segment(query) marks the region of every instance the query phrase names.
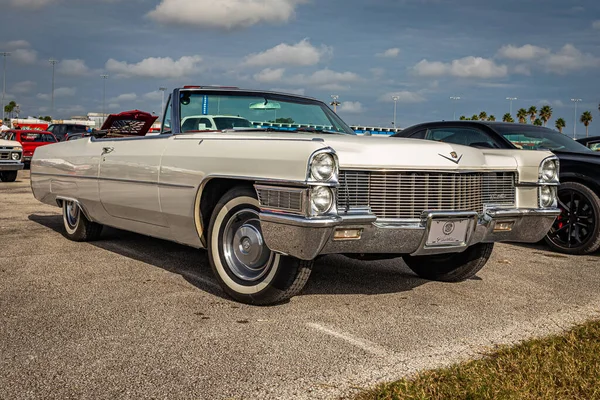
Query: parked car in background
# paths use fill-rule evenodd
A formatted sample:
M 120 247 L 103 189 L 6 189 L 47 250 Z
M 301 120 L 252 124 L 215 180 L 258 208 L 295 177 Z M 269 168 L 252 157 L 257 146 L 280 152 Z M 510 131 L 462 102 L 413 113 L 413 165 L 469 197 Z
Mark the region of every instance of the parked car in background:
M 104 224 L 208 250 L 209 262 L 220 285 L 233 299 L 252 304 L 273 304 L 297 295 L 307 282 L 315 257 L 324 254 L 343 254 L 357 258 L 393 258 L 402 256 L 407 265 L 422 278 L 451 282 L 462 281 L 475 275 L 488 261 L 495 241 L 537 242 L 542 239 L 560 212 L 556 205 L 557 168 L 556 157 L 546 151 L 500 153 L 444 143 L 358 136 L 323 102 L 307 97 L 266 91 L 211 87 L 175 88 L 167 103 L 160 136 L 144 136 L 154 120 L 136 110 L 116 116 L 105 137 L 70 141 L 40 148 L 33 157 L 31 169 L 31 188 L 37 200 L 62 208 L 65 235 L 73 241 L 97 240 Z M 253 124 L 208 130 L 199 119 L 225 115 L 238 116 Z M 280 119 L 293 126 L 277 127 L 271 122 Z M 193 118 L 194 127 L 183 126 Z
M 52 124 L 48 126 L 47 131 L 51 133 L 55 136 L 58 141 L 65 141 L 67 136 L 76 133 L 84 133 L 88 131 L 88 126 L 81 124 Z
M 561 184 L 558 190 L 559 205 L 562 211 L 546 237 L 546 242 L 555 250 L 570 254 L 590 254 L 600 249 L 600 155 L 565 135 L 550 129 L 526 124 L 479 121 L 446 121 L 421 124 L 407 128 L 392 137 L 416 138 L 448 143 L 467 145 L 478 148 L 513 150 L 517 149 L 532 150 L 548 150 L 556 154 L 560 162 L 560 178 Z
M 589 148 L 594 151 L 600 151 L 600 136 L 594 136 L 596 137 L 591 137 L 579 139 L 576 141 L 578 142 Z
M 22 161 L 27 166 L 30 162 L 35 151 L 38 147 L 50 144 L 56 143 L 57 139 L 49 132 L 33 130 L 12 130 L 7 132 L 7 136 L 10 140 L 14 140 L 20 143 L 23 148 L 23 156 Z
M 23 169 L 24 165 L 22 162 L 22 158 L 23 150 L 21 144 L 17 141 L 8 139 L 8 131 L 0 132 L 0 181 L 5 182 L 14 182 L 18 176 L 18 171 Z

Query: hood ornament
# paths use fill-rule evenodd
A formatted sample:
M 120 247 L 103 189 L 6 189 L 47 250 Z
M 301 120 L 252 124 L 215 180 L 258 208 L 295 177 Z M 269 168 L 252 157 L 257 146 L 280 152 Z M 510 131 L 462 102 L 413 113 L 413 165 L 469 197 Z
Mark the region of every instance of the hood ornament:
M 442 154 L 438 154 L 442 157 L 456 164 L 458 164 L 461 160 L 463 156 L 461 154 L 459 158 L 458 154 L 454 151 L 453 150 L 450 154 L 451 157 L 448 157 Z

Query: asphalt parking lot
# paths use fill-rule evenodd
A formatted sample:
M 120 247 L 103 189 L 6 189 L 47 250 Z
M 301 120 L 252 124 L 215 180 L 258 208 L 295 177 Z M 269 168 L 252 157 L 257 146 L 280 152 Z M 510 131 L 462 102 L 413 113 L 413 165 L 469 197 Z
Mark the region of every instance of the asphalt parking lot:
M 16 183 L 0 183 L 0 394 L 0 398 L 175 398 L 216 399 L 333 398 L 352 394 L 358 388 L 397 378 L 419 369 L 440 366 L 473 356 L 490 346 L 554 332 L 600 314 L 600 254 L 576 258 L 553 253 L 542 246 L 497 245 L 489 264 L 474 279 L 457 285 L 429 282 L 416 278 L 401 261 L 361 262 L 334 255 L 320 259 L 304 292 L 284 305 L 262 308 L 238 304 L 225 297 L 213 278 L 204 252 L 176 244 L 108 228 L 98 243 L 72 243 L 63 236 L 60 210 L 37 202 L 30 193 L 28 171 L 23 171 Z

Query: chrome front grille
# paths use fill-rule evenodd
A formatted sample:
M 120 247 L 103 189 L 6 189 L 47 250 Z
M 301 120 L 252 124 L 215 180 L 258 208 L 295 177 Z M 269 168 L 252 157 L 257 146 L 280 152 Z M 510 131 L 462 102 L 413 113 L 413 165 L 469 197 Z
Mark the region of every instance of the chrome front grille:
M 0 159 L 4 160 L 5 159 L 10 159 L 10 152 L 6 152 L 0 151 Z
M 403 172 L 340 171 L 338 201 L 338 211 L 342 212 L 348 207 L 370 207 L 372 212 L 382 219 L 418 219 L 425 210 L 483 211 L 484 205 L 515 206 L 515 173 L 509 172 L 474 173 Z
M 304 213 L 304 200 L 306 189 L 284 188 L 257 185 L 255 186 L 258 196 L 258 198 L 261 208 L 282 211 L 297 213 Z

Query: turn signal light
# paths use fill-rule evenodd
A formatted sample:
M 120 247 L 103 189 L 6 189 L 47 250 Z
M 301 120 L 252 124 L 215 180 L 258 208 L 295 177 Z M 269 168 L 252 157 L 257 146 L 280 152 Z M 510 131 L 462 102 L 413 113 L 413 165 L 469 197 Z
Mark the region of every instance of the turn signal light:
M 363 229 L 336 229 L 334 233 L 334 240 L 357 240 L 361 238 L 362 233 Z
M 511 231 L 513 227 L 515 222 L 513 221 L 500 221 L 496 223 L 494 227 L 494 232 L 507 232 Z

